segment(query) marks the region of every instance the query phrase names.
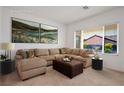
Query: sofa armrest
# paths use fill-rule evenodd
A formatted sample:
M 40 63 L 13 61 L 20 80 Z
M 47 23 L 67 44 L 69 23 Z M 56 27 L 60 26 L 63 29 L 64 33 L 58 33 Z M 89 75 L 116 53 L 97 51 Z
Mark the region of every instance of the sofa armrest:
M 20 60 L 16 60 L 16 64 L 17 72 L 19 76 L 22 77 L 22 65 Z M 21 79 L 22 79 L 23 78 L 21 78 Z
M 92 64 L 92 58 L 90 57 L 86 57 L 84 58 L 85 62 L 84 63 L 83 61 L 84 65 L 85 68 L 91 66 Z

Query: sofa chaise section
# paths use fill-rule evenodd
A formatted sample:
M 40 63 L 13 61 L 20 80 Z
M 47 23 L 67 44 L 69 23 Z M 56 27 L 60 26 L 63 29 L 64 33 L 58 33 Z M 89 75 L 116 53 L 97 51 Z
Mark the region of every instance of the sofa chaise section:
M 34 57 L 36 58 L 31 58 L 25 59 L 17 60 L 16 64 L 17 68 L 18 74 L 21 80 L 24 80 L 34 76 L 46 73 L 46 67 L 47 63 L 46 60 L 38 58 Z

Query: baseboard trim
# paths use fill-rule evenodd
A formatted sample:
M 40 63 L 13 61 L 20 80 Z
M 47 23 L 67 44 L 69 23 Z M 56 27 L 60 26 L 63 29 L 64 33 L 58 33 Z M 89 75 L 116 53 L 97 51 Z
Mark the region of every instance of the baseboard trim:
M 105 68 L 118 72 L 124 73 L 124 71 L 118 69 L 108 68 L 110 67 L 105 67 Z

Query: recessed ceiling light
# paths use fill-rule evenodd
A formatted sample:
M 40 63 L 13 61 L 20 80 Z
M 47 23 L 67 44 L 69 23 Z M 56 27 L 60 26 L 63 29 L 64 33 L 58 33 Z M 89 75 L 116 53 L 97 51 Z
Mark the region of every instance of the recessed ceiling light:
M 83 6 L 81 7 L 85 10 L 89 9 L 89 7 L 87 6 Z

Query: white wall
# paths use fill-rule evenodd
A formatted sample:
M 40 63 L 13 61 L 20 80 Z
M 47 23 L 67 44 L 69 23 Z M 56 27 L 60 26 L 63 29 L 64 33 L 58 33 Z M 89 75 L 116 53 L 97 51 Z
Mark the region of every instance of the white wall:
M 77 31 L 84 29 L 93 28 L 93 27 L 97 27 L 107 24 L 115 23 L 119 23 L 120 28 L 118 29 L 120 29 L 119 34 L 119 54 L 117 55 L 111 55 L 107 54 L 109 55 L 105 54 L 101 55 L 103 57 L 104 61 L 104 66 L 109 68 L 121 71 L 124 71 L 124 54 L 123 56 L 124 52 L 124 7 L 120 7 L 122 8 L 119 8 L 115 10 L 110 11 L 100 14 L 99 15 L 88 18 L 87 19 L 76 22 L 69 25 L 68 26 L 68 32 L 67 43 L 67 47 L 73 47 L 74 45 L 74 32 Z
M 0 5 L 0 42 L 2 38 L 1 32 L 2 30 L 2 7 Z
M 3 9 L 0 5 L 0 44 L 2 41 L 2 9 Z M 0 50 L 0 55 L 5 51 Z M 0 47 L 1 47 L 1 46 L 0 45 Z
M 2 20 L 1 22 L 2 18 L 2 7 L 0 7 L 0 42 L 2 38 L 1 32 L 2 30 L 2 25 L 1 27 L 2 23 Z M 1 63 L 0 65 L 0 73 L 1 71 Z M 0 54 L 1 56 L 1 52 L 0 50 Z
M 24 13 L 20 11 L 10 10 L 6 8 L 2 7 L 3 8 L 2 11 L 2 16 L 3 14 L 2 18 L 3 22 L 2 20 L 2 33 L 1 31 L 2 35 L 2 40 L 0 41 L 5 42 L 11 42 L 11 17 L 14 17 L 23 19 L 32 21 L 46 24 L 53 26 L 59 27 L 58 28 L 58 44 L 37 44 L 33 43 L 29 44 L 25 43 L 26 44 L 22 43 L 19 43 L 15 44 L 15 50 L 19 49 L 23 49 L 38 48 L 52 48 L 65 47 L 66 37 L 65 33 L 66 31 L 66 26 L 62 24 L 57 23 L 52 21 L 37 17 L 38 16 L 34 16 L 27 14 L 29 13 Z

